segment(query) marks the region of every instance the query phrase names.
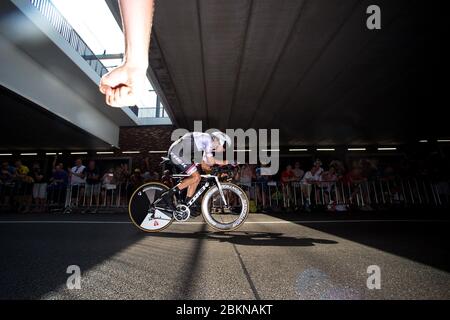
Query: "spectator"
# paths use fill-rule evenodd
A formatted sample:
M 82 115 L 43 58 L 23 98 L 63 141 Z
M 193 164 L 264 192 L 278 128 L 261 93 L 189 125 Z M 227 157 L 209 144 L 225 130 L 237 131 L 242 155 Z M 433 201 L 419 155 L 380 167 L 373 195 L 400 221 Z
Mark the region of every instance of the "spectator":
M 295 180 L 293 181 L 301 181 L 304 175 L 304 171 L 301 168 L 300 162 L 295 162 L 294 169 L 292 169 L 292 170 L 294 174 Z
M 117 188 L 116 181 L 114 174 L 114 169 L 110 168 L 103 176 L 101 180 L 102 180 L 103 189 L 102 193 L 102 197 L 105 204 L 110 203 L 112 204 L 113 199 L 114 191 Z M 109 194 L 111 197 L 111 201 L 106 200 Z
M 77 186 L 84 185 L 86 182 L 86 167 L 82 164 L 82 160 L 79 158 L 75 160 L 75 166 L 71 168 L 70 172 L 69 170 L 69 175 L 71 179 L 71 185 L 73 186 Z
M 232 179 L 231 181 L 236 184 L 239 184 L 240 182 L 240 168 L 241 167 L 237 166 L 233 169 L 232 175 Z
M 16 177 L 23 180 L 24 179 L 27 177 L 30 171 L 28 167 L 24 165 L 23 164 L 21 160 L 17 160 L 15 163 L 15 171 Z
M 130 184 L 133 192 L 135 190 L 143 184 L 144 182 L 140 169 L 136 168 L 130 178 Z
M 146 182 L 154 181 L 152 176 L 151 169 L 150 171 L 149 157 L 147 157 L 143 159 L 141 163 L 141 169 L 140 169 L 142 174 L 141 174 L 143 181 L 143 183 L 148 183 Z M 159 179 L 155 180 L 158 181 L 159 181 Z
M 158 172 L 157 171 L 153 171 L 150 176 L 149 179 L 150 177 L 150 181 L 158 181 L 160 180 L 160 176 Z
M 320 177 L 320 176 L 324 171 L 324 169 L 322 167 L 322 161 L 320 159 L 316 159 L 316 160 L 313 165 L 316 169 L 318 171 L 314 171 L 316 172 L 316 176 Z
M 13 180 L 15 176 L 15 169 L 14 167 L 9 165 L 9 162 L 6 161 L 2 162 L 2 163 L 0 175 L 0 196 L 1 194 L 0 204 L 5 205 L 10 205 L 10 201 L 11 197 L 14 187 Z
M 291 182 L 296 181 L 296 177 L 292 167 L 291 165 L 287 165 L 285 169 L 281 174 L 281 182 L 285 185 Z
M 369 180 L 371 181 L 372 180 L 377 177 L 377 167 L 374 162 L 373 160 L 366 159 L 362 159 L 360 162 L 360 164 L 362 172 L 362 176 L 363 176 Z
M 362 167 L 359 165 L 357 164 L 352 167 L 352 168 L 346 175 L 344 179 L 346 183 L 356 185 L 364 181 L 365 181 L 365 179 L 362 174 Z
M 84 193 L 84 188 L 86 181 L 86 167 L 82 164 L 82 160 L 79 158 L 75 160 L 75 166 L 71 168 L 69 172 L 71 188 L 71 192 L 72 198 L 76 199 L 77 206 L 79 204 L 79 200 L 83 197 Z
M 64 169 L 62 162 L 54 167 L 48 190 L 50 199 L 51 199 L 52 203 L 56 203 L 60 204 L 61 202 L 65 200 L 65 196 L 69 178 L 68 174 Z
M 394 168 L 390 165 L 389 165 L 384 169 L 383 173 L 382 178 L 386 180 L 394 180 L 396 175 L 395 172 Z M 361 174 L 362 176 L 362 171 Z
M 330 166 L 329 170 L 328 171 L 324 171 L 321 175 L 320 181 L 322 181 L 322 185 L 327 185 L 328 182 L 333 183 L 337 181 L 337 176 L 336 169 L 334 166 Z
M 33 180 L 31 176 L 30 177 L 30 172 L 29 168 L 22 163 L 20 159 L 15 162 L 15 178 L 16 184 L 14 192 L 17 206 L 18 206 L 18 212 L 25 213 L 29 213 L 32 202 L 32 190 Z
M 145 171 L 143 175 L 142 173 L 143 182 L 145 183 L 150 182 L 155 182 L 160 181 L 160 177 L 158 172 L 154 171 Z
M 115 189 L 116 185 L 116 183 L 114 175 L 114 169 L 112 168 L 110 168 L 103 176 L 101 180 L 103 185 L 107 189 Z
M 130 178 L 130 174 L 128 170 L 128 165 L 121 162 L 120 166 L 115 167 L 114 176 L 116 183 L 116 189 L 117 187 L 120 200 L 119 198 L 119 205 L 123 204 L 122 203 L 126 204 L 128 200 L 131 195 L 130 193 L 131 189 L 131 185 L 129 185 Z
M 332 160 L 330 164 L 330 167 L 334 167 L 338 181 L 339 180 L 345 175 L 345 167 L 343 163 L 341 161 L 337 160 Z
M 143 183 L 147 183 L 151 181 L 151 176 L 150 172 L 146 171 L 145 170 L 143 174 L 141 174 L 141 175 L 143 182 Z
M 320 178 L 321 183 L 320 185 L 322 189 L 323 193 L 323 198 L 324 196 L 323 203 L 325 205 L 329 205 L 332 203 L 333 191 L 335 190 L 336 186 L 337 178 L 336 169 L 334 166 L 330 166 L 329 170 L 322 173 L 321 177 Z
M 127 183 L 129 179 L 128 165 L 123 163 L 119 165 L 121 166 L 117 166 L 114 171 L 114 176 L 117 184 Z
M 320 163 L 316 161 L 311 169 L 312 170 L 307 171 L 301 181 L 301 188 L 303 195 L 306 199 L 305 204 L 305 209 L 310 212 L 311 200 L 311 194 L 313 187 L 313 186 L 317 186 L 317 183 L 320 181 L 323 170 L 321 167 L 321 163 Z M 314 187 L 316 200 L 317 199 L 316 188 Z
M 263 210 L 267 209 L 269 202 L 268 195 L 267 197 L 268 188 L 268 184 L 270 177 L 271 176 L 268 167 L 267 169 L 267 164 L 263 164 L 263 165 L 257 168 L 256 169 L 255 173 L 256 179 L 257 184 L 255 185 L 257 186 L 256 190 L 258 197 L 260 200 L 262 204 L 262 208 Z
M 47 180 L 38 162 L 34 164 L 33 163 L 32 177 L 34 181 L 33 190 L 33 197 L 35 202 L 35 206 L 34 212 L 44 212 L 46 208 L 45 209 L 47 197 Z
M 88 162 L 88 166 L 85 171 L 86 183 L 86 196 L 88 200 L 88 204 L 90 205 L 94 204 L 99 205 L 99 197 L 101 185 L 100 175 L 100 171 L 96 164 L 94 160 Z
M 365 188 L 361 185 L 368 179 L 363 176 L 363 167 L 358 163 L 353 166 L 353 167 L 346 175 L 344 178 L 344 182 L 350 190 L 350 203 L 360 206 L 361 205 L 360 201 L 364 200 L 364 206 L 360 209 L 369 210 L 373 209 L 367 204 L 368 202 L 367 194 Z
M 291 165 L 287 165 L 285 170 L 281 173 L 281 177 L 282 189 L 283 193 L 284 207 L 289 207 L 291 202 L 291 187 L 290 183 L 296 181 L 297 181 L 297 179 Z
M 239 182 L 241 186 L 245 191 L 246 192 L 248 197 L 251 198 L 251 189 L 252 179 L 257 177 L 253 171 L 251 166 L 247 164 L 244 164 L 241 169 L 239 175 Z
M 0 181 L 3 183 L 7 183 L 12 181 L 15 175 L 15 171 L 16 171 L 15 167 L 8 165 L 10 164 L 6 161 L 5 160 L 2 164 L 0 175 Z

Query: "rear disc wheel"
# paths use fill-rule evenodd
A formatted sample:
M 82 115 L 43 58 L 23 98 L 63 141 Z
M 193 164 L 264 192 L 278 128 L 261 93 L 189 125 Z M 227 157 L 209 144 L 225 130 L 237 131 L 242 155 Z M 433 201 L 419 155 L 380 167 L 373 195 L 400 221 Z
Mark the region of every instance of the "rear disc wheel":
M 149 232 L 158 232 L 170 226 L 174 219 L 173 215 L 158 209 L 155 209 L 153 205 L 156 200 L 160 198 L 161 194 L 170 189 L 165 185 L 160 183 L 152 182 L 143 185 L 134 191 L 130 199 L 128 209 L 130 218 L 133 224 L 142 231 Z

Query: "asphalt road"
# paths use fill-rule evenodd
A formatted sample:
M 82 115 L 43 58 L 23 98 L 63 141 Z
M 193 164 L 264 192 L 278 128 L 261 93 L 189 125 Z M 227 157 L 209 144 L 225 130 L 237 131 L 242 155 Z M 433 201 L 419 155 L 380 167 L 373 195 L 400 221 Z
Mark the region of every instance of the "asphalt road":
M 342 219 L 332 216 L 305 216 L 290 214 L 275 215 L 253 214 L 239 231 L 224 234 L 212 232 L 202 221 L 200 217 L 183 224 L 175 224 L 159 234 L 145 234 L 129 223 L 126 215 L 98 215 L 0 215 L 0 299 L 450 299 L 450 247 L 448 239 L 450 220 L 437 217 L 422 219 L 388 218 L 375 214 Z M 81 271 L 81 289 L 69 290 L 66 284 L 69 275 L 66 271 L 69 265 L 78 265 Z M 379 266 L 381 288 L 369 290 L 367 286 L 368 266 Z

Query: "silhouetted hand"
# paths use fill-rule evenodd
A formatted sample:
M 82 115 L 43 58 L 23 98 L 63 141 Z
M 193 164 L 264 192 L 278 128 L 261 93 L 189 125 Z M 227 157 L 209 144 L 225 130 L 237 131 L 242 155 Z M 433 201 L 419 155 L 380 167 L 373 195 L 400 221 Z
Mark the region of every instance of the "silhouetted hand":
M 141 97 L 145 92 L 146 72 L 146 68 L 130 67 L 126 63 L 103 76 L 100 82 L 99 89 L 105 96 L 106 104 L 112 107 L 124 107 L 135 106 L 139 101 Z

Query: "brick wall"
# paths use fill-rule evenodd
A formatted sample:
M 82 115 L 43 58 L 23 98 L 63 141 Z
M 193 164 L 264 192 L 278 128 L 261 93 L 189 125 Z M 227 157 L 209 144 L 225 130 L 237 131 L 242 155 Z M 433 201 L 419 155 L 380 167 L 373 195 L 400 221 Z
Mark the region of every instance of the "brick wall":
M 120 127 L 119 146 L 121 151 L 140 151 L 140 154 L 130 155 L 133 162 L 133 168 L 141 165 L 142 161 L 145 157 L 149 157 L 151 167 L 158 171 L 159 168 L 157 167 L 161 160 L 161 156 L 165 156 L 165 154 L 150 154 L 149 151 L 167 151 L 170 145 L 172 144 L 171 137 L 172 132 L 176 127 L 170 125 L 166 126 L 150 126 L 128 127 Z

